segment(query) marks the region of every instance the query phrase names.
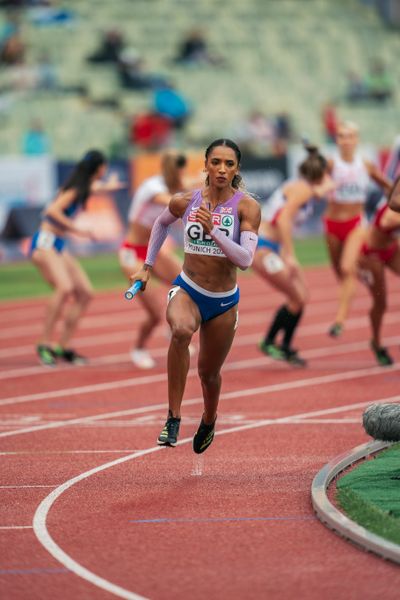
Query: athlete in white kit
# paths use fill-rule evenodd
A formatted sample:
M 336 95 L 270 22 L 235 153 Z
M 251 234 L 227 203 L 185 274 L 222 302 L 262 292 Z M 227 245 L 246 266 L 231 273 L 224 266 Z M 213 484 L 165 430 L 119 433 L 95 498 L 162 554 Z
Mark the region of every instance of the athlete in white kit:
M 119 252 L 120 266 L 128 279 L 133 270 L 139 270 L 145 261 L 151 230 L 156 219 L 164 210 L 174 193 L 181 192 L 185 189 L 183 179 L 187 160 L 185 156 L 173 150 L 169 150 L 163 154 L 161 161 L 161 173 L 148 178 L 140 185 L 133 196 L 128 218 L 128 230 Z M 160 293 L 160 282 L 169 286 L 179 273 L 182 265 L 172 251 L 171 240 L 167 240 L 164 246 L 160 251 L 154 266 L 154 279 L 147 288 L 146 294 L 138 294 L 138 300 L 144 307 L 146 315 L 139 327 L 135 345 L 130 354 L 132 362 L 140 369 L 149 369 L 155 367 L 155 361 L 147 349 L 146 345 L 152 333 L 162 318 L 164 305 L 162 300 L 165 296 L 164 292 Z
M 347 316 L 350 304 L 355 292 L 356 272 L 354 267 L 357 263 L 356 258 L 359 254 L 363 239 L 363 229 L 362 224 L 364 207 L 367 199 L 367 190 L 371 179 L 380 185 L 387 194 L 393 185 L 390 180 L 384 176 L 374 164 L 364 159 L 358 154 L 357 149 L 359 138 L 357 125 L 350 122 L 344 122 L 339 125 L 336 140 L 338 152 L 333 158 L 328 161 L 328 170 L 335 185 L 335 189 L 328 196 L 327 209 L 324 216 L 325 235 L 331 263 L 335 273 L 340 283 L 339 298 L 339 305 L 334 322 L 328 332 L 331 337 L 338 337 L 342 332 L 344 323 Z

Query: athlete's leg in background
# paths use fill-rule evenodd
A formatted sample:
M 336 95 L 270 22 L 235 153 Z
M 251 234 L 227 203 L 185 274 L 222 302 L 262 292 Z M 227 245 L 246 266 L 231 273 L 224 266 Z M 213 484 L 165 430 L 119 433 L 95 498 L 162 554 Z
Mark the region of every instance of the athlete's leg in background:
M 93 297 L 93 289 L 89 278 L 76 259 L 71 256 L 67 251 L 63 255 L 73 288 L 71 296 L 73 300 L 72 304 L 68 309 L 63 322 L 63 326 L 60 337 L 60 346 L 64 348 L 68 347 L 71 338 L 74 334 L 79 321 Z
M 74 286 L 62 253 L 61 255 L 52 248 L 50 249 L 36 249 L 33 253 L 32 260 L 44 279 L 55 289 L 47 304 L 43 329 L 39 343 L 46 345 L 51 344 L 53 332 L 57 321 L 61 314 L 64 305 L 68 298 L 72 293 Z
M 348 315 L 349 310 L 356 291 L 357 279 L 357 265 L 361 248 L 365 235 L 365 231 L 362 227 L 358 227 L 351 232 L 345 241 L 341 256 L 339 270 L 341 282 L 339 293 L 339 304 L 335 319 L 335 324 L 343 325 Z

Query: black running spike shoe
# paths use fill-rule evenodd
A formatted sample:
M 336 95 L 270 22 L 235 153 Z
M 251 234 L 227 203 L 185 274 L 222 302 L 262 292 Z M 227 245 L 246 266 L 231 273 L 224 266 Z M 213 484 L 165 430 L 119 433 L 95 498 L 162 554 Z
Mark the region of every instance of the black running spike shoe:
M 169 411 L 169 415 L 161 432 L 157 440 L 157 444 L 162 446 L 166 446 L 175 447 L 177 444 L 181 419 L 180 418 L 172 417 Z
M 193 439 L 193 449 L 196 454 L 200 454 L 204 452 L 211 444 L 214 438 L 215 430 L 215 426 L 216 418 L 213 423 L 209 425 L 205 424 L 202 418 L 198 429 Z
M 392 365 L 394 361 L 390 355 L 385 347 L 379 347 L 374 344 L 374 342 L 371 342 L 371 348 L 376 358 L 379 365 L 384 366 L 388 366 Z
M 62 360 L 71 364 L 79 365 L 83 365 L 88 363 L 88 359 L 85 357 L 77 353 L 75 350 L 62 348 L 61 346 L 57 346 L 54 351 L 57 358 Z
M 46 366 L 55 366 L 57 363 L 57 358 L 56 354 L 53 349 L 49 346 L 41 344 L 39 344 L 36 349 L 39 359 L 42 364 Z
M 307 366 L 307 361 L 301 357 L 299 355 L 297 350 L 289 348 L 283 348 L 282 346 L 281 350 L 284 356 L 284 360 L 290 364 L 294 366 L 300 367 L 304 367 Z
M 328 333 L 328 335 L 331 337 L 336 338 L 340 337 L 343 331 L 343 325 L 339 323 L 335 323 L 329 328 Z

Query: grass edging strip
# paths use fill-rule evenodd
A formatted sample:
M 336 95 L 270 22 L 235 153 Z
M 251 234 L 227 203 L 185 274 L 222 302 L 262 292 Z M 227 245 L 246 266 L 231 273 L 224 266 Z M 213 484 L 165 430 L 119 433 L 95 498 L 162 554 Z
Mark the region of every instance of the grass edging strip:
M 312 482 L 311 493 L 312 504 L 316 515 L 322 523 L 339 535 L 365 549 L 400 565 L 400 546 L 369 531 L 346 516 L 331 503 L 327 496 L 327 490 L 332 480 L 340 473 L 354 463 L 391 445 L 387 442 L 373 441 L 359 446 L 334 458 L 317 473 Z

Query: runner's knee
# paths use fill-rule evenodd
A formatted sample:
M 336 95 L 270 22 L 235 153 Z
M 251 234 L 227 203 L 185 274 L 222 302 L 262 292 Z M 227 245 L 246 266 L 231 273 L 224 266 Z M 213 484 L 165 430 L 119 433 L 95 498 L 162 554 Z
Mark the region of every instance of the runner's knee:
M 190 342 L 193 335 L 194 331 L 190 326 L 184 323 L 171 323 L 171 341 L 176 344 L 184 346 L 188 346 Z
M 217 372 L 211 371 L 208 369 L 199 366 L 198 371 L 199 377 L 202 385 L 207 387 L 212 386 L 219 385 L 221 381 L 221 376 L 219 371 Z

